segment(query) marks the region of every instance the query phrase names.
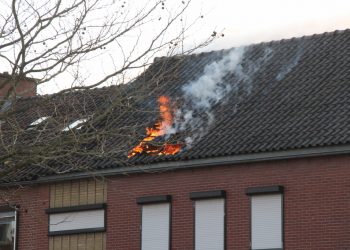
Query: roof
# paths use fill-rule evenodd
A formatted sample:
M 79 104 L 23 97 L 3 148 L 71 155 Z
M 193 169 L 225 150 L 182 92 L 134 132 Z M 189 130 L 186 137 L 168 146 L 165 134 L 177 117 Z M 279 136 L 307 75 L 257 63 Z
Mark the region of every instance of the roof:
M 242 48 L 181 56 L 159 58 L 139 77 L 131 83 L 124 85 L 71 93 L 60 97 L 50 96 L 21 99 L 16 106 L 32 106 L 29 110 L 15 114 L 16 118 L 23 128 L 42 116 L 63 114 L 64 125 L 82 116 L 98 117 L 103 114 L 103 118 L 97 120 L 79 132 L 95 131 L 96 137 L 78 145 L 84 148 L 84 154 L 80 153 L 70 157 L 69 161 L 63 157 L 58 160 L 48 159 L 48 167 L 36 164 L 9 171 L 2 179 L 6 181 L 32 180 L 42 176 L 84 171 L 146 165 L 161 162 L 187 161 L 228 156 L 350 144 L 350 30 L 344 30 L 303 37 L 250 45 Z M 145 136 L 145 127 L 153 124 L 159 116 L 157 98 L 163 95 L 171 97 L 172 110 L 177 110 L 172 132 L 167 136 L 163 136 L 160 140 L 183 144 L 182 150 L 175 155 L 161 156 L 139 155 L 127 159 L 128 152 Z M 34 138 L 28 135 L 24 141 L 26 145 Z M 97 150 L 98 154 L 89 154 L 90 150 Z M 65 136 L 57 133 L 57 123 L 55 137 Z M 53 132 L 45 137 L 52 139 Z M 69 165 L 73 162 L 78 163 L 73 167 Z M 51 102 L 43 105 L 48 98 Z

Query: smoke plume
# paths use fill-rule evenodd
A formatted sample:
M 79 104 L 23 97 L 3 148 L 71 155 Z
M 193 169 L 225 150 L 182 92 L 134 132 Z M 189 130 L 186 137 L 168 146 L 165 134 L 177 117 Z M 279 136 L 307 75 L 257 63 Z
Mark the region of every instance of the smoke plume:
M 265 49 L 262 56 L 254 61 L 244 58 L 248 48 L 240 47 L 229 51 L 220 59 L 205 66 L 203 73 L 200 77 L 193 81 L 186 83 L 182 88 L 183 97 L 184 101 L 182 101 L 183 105 L 175 111 L 175 114 L 173 126 L 166 131 L 168 136 L 178 132 L 182 132 L 188 135 L 185 139 L 186 146 L 189 148 L 202 137 L 207 134 L 215 119 L 213 108 L 217 105 L 223 104 L 227 98 L 237 98 L 236 103 L 238 103 L 251 93 L 252 87 L 252 78 L 259 70 L 264 63 L 272 57 L 272 51 L 269 47 Z
M 277 81 L 280 81 L 295 68 L 298 64 L 302 55 L 303 55 L 303 51 L 301 47 L 298 47 L 297 51 L 291 59 L 285 65 L 284 63 L 281 69 L 277 75 L 276 78 Z

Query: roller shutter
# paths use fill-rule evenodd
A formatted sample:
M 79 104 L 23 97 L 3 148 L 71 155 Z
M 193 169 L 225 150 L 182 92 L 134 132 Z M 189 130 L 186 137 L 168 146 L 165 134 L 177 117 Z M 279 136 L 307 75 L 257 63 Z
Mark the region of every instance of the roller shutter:
M 143 205 L 142 208 L 142 250 L 169 250 L 169 242 L 170 236 L 169 238 L 170 224 L 170 203 L 162 203 L 158 204 L 153 204 Z
M 225 199 L 214 199 L 196 200 L 195 203 L 195 250 L 224 250 L 225 245 L 224 241 L 225 233 Z
M 282 194 L 269 194 L 267 195 L 259 195 L 251 196 L 251 222 L 252 226 L 251 230 L 252 236 L 252 250 L 267 249 L 282 249 L 283 245 L 282 238 Z

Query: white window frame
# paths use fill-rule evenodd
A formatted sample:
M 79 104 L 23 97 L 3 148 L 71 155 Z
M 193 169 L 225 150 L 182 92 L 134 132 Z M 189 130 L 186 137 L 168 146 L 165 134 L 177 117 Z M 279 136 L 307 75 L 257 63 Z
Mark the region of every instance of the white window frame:
M 246 194 L 250 196 L 250 242 L 251 250 L 263 250 L 268 249 L 279 250 L 283 250 L 284 248 L 284 195 L 283 191 L 284 191 L 282 186 L 267 186 L 265 187 L 257 187 L 249 188 L 246 190 Z M 253 230 L 254 225 L 253 216 L 253 199 L 256 198 L 260 199 L 265 197 L 274 199 L 273 195 L 275 198 L 279 197 L 280 199 L 280 231 L 280 245 L 279 247 L 271 246 L 272 247 L 268 246 L 262 248 L 260 247 L 255 247 L 254 244 L 254 237 L 253 233 L 254 229 Z
M 143 222 L 144 222 L 144 209 L 147 208 L 152 208 L 152 206 L 155 208 L 162 206 L 167 205 L 169 210 L 168 215 L 168 222 L 167 227 L 168 225 L 167 245 L 168 245 L 167 249 L 160 249 L 163 250 L 170 250 L 171 248 L 171 237 L 172 229 L 171 231 L 172 223 L 172 211 L 171 196 L 169 195 L 163 195 L 159 196 L 153 196 L 141 197 L 137 199 L 137 202 L 140 206 L 141 204 L 140 211 L 141 216 L 140 221 L 140 249 L 143 250 L 149 250 L 149 248 L 143 248 L 148 246 L 144 246 L 143 241 L 144 243 L 144 235 L 143 231 L 145 226 Z M 153 247 L 152 250 L 154 249 Z
M 46 214 L 47 212 L 49 218 L 48 236 L 63 235 L 67 235 L 83 233 L 100 232 L 106 231 L 106 218 L 107 220 L 106 203 L 102 203 L 100 204 L 83 205 L 70 207 L 52 208 L 46 209 Z M 85 218 L 93 218 L 94 216 L 95 220 L 90 224 L 86 224 Z M 76 219 L 76 222 L 73 220 Z
M 227 231 L 226 224 L 226 192 L 223 190 L 213 190 L 215 191 L 196 192 L 190 193 L 190 199 L 194 201 L 193 206 L 193 210 L 194 218 L 193 223 L 194 233 L 193 238 L 194 236 L 194 248 L 195 250 L 199 250 L 196 244 L 197 242 L 197 237 L 196 220 L 197 216 L 196 212 L 196 205 L 200 204 L 201 202 L 205 203 L 205 201 L 213 201 L 211 202 L 218 201 L 222 201 L 223 203 L 223 231 L 222 248 L 219 249 L 221 250 L 225 250 L 226 248 L 226 243 L 227 239 L 226 235 L 227 235 L 226 229 Z M 215 250 L 217 249 L 212 249 Z
M 13 246 L 13 250 L 16 250 L 17 248 L 17 241 L 18 221 L 18 214 L 17 210 L 8 208 L 5 208 L 0 210 L 0 221 L 3 218 L 14 218 L 14 233 Z

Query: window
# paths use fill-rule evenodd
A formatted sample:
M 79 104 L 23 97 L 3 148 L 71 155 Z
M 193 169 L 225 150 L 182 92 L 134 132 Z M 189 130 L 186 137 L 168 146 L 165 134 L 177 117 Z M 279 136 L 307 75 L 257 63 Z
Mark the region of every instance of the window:
M 41 124 L 49 118 L 51 117 L 49 116 L 43 116 L 45 117 L 41 117 L 36 120 L 30 124 L 27 128 L 29 130 L 30 130 L 37 126 Z
M 168 196 L 161 196 L 143 197 L 136 200 L 138 204 L 142 205 L 142 211 L 141 218 L 142 216 L 141 227 L 141 250 L 165 250 L 170 249 L 170 233 L 171 205 L 170 203 L 171 197 L 167 195 Z
M 0 212 L 0 249 L 3 250 L 15 250 L 16 248 L 16 211 L 7 211 L 5 212 Z
M 85 205 L 72 207 L 54 208 L 47 209 L 46 211 L 49 215 L 49 235 L 61 235 L 81 233 L 94 232 L 100 232 L 105 231 L 105 225 L 106 217 L 105 204 L 95 204 L 91 205 Z
M 195 230 L 195 250 L 225 250 L 225 191 L 220 190 L 218 191 L 201 192 L 191 193 L 190 198 L 194 200 L 195 214 L 194 226 Z
M 251 250 L 272 249 L 283 249 L 283 188 L 280 186 L 271 186 L 273 187 L 252 188 L 247 190 L 247 194 L 250 195 L 251 205 Z
M 81 129 L 83 122 L 84 123 L 89 119 L 86 118 L 82 119 L 77 120 L 70 124 L 61 131 L 68 131 L 75 128 L 77 129 Z M 79 126 L 80 124 L 81 126 Z

